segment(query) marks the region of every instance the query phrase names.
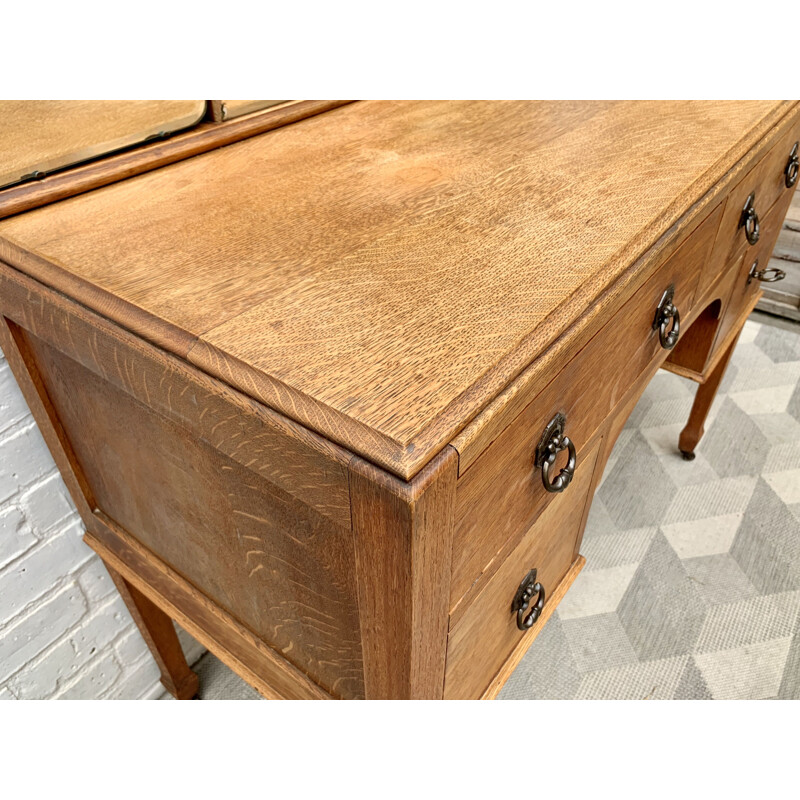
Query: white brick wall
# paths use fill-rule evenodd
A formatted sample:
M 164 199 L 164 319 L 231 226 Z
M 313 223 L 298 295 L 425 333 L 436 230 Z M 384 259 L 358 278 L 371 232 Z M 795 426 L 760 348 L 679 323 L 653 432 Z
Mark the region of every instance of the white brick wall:
M 162 691 L 157 668 L 102 563 L 81 540 L 83 528 L 63 482 L 6 361 L 0 351 L 0 699 L 91 699 L 102 698 L 129 699 L 157 697 Z M 183 632 L 178 631 L 191 664 L 204 650 Z

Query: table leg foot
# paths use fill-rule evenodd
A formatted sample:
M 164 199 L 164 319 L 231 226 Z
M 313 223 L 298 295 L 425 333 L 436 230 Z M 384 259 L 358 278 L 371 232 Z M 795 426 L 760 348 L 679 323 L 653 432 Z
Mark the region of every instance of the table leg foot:
M 199 679 L 196 673 L 190 669 L 180 644 L 172 619 L 139 590 L 106 564 L 106 567 L 161 671 L 161 682 L 165 689 L 177 699 L 186 700 L 196 698 L 199 688 Z
M 737 335 L 712 370 L 698 387 L 687 424 L 681 432 L 679 438 L 679 448 L 684 460 L 693 460 L 695 456 L 694 451 L 703 435 L 705 422 L 738 340 Z

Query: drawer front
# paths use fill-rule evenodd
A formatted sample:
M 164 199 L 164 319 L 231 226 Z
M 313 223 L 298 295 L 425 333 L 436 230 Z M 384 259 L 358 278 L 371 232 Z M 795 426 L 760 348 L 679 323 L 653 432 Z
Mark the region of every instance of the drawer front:
M 756 262 L 758 263 L 757 269 L 764 270 L 769 266 L 770 257 L 779 236 L 792 196 L 793 192 L 786 192 L 760 222 L 760 233 L 759 240 L 755 246 L 748 247 L 740 257 L 737 266 L 730 266 L 736 273 L 726 308 L 722 318 L 716 340 L 715 347 L 723 343 L 740 316 L 762 287 L 762 283 L 756 279 L 750 279 L 750 272 Z
M 712 255 L 701 279 L 699 293 L 703 294 L 720 276 L 732 262 L 738 262 L 743 250 L 750 250 L 759 244 L 752 245 L 748 242 L 745 227 L 741 225 L 743 211 L 749 197 L 755 196 L 752 204 L 762 230 L 759 240 L 763 237 L 764 218 L 775 203 L 785 201 L 788 209 L 787 196 L 791 196 L 795 186 L 786 187 L 786 171 L 794 145 L 800 141 L 800 122 L 797 122 L 750 171 L 745 177 L 729 194 Z
M 666 354 L 653 327 L 657 307 L 667 287 L 675 286 L 674 302 L 681 313 L 687 314 L 691 307 L 698 276 L 712 246 L 721 208 L 712 213 L 581 351 L 519 415 L 460 478 L 457 489 L 451 596 L 451 609 L 475 583 L 504 544 L 526 531 L 537 514 L 557 495 L 544 490 L 542 471 L 534 466 L 534 453 L 546 426 L 559 412 L 566 417 L 565 432 L 577 450 L 577 475 L 584 471 L 585 446 L 634 380 Z M 575 490 L 571 484 L 563 491 L 566 497 Z
M 523 637 L 535 638 L 542 623 L 536 621 L 529 630 L 519 630 L 516 613 L 511 607 L 521 583 L 532 570 L 536 570 L 535 580 L 543 586 L 546 604 L 573 563 L 577 538 L 579 534 L 599 447 L 598 443 L 585 457 L 584 469 L 576 476 L 568 491 L 556 496 L 494 575 L 477 595 L 464 614 L 454 624 L 452 618 L 448 643 L 445 684 L 445 699 L 466 699 L 479 698 Z M 539 595 L 532 597 L 532 609 Z M 527 610 L 522 613 L 523 620 L 531 611 Z

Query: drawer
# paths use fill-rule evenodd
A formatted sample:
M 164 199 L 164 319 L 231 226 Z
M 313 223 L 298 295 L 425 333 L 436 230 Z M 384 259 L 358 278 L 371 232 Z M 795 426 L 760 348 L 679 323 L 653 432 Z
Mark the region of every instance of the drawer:
M 578 473 L 567 491 L 555 497 L 520 542 L 455 623 L 452 618 L 448 641 L 444 695 L 446 699 L 470 699 L 480 697 L 513 651 L 526 637 L 531 640 L 537 635 L 544 621 L 535 622 L 529 630 L 520 630 L 512 604 L 522 581 L 535 568 L 536 578 L 543 588 L 545 608 L 576 557 L 575 549 L 592 480 L 599 443 L 585 457 L 584 468 Z
M 534 466 L 534 453 L 548 423 L 560 412 L 566 419 L 565 432 L 577 450 L 577 475 L 583 471 L 584 447 L 633 381 L 669 352 L 660 346 L 658 332 L 653 330 L 653 321 L 661 298 L 669 286 L 675 285 L 674 301 L 681 313 L 689 313 L 699 273 L 712 247 L 721 212 L 719 208 L 703 221 L 680 247 L 593 338 L 488 447 L 459 480 L 457 490 L 450 608 L 454 607 L 509 540 L 524 533 L 541 510 L 558 495 L 544 490 L 542 471 Z M 567 485 L 564 494 L 569 495 L 575 488 Z
M 737 264 L 730 267 L 736 272 L 731 291 L 716 339 L 715 348 L 723 343 L 740 316 L 762 287 L 760 280 L 750 278 L 751 270 L 757 262 L 757 269 L 763 270 L 768 267 L 771 255 L 781 230 L 792 196 L 792 192 L 786 192 L 760 222 L 760 233 L 759 240 L 753 247 L 748 247 L 740 257 Z
M 748 173 L 729 194 L 712 255 L 700 281 L 699 294 L 703 294 L 721 275 L 731 262 L 737 262 L 743 251 L 758 245 L 749 245 L 745 230 L 741 224 L 743 211 L 749 197 L 754 195 L 753 206 L 763 231 L 763 219 L 773 205 L 791 195 L 794 187 L 786 187 L 786 172 L 794 146 L 800 141 L 800 121 L 793 126 Z

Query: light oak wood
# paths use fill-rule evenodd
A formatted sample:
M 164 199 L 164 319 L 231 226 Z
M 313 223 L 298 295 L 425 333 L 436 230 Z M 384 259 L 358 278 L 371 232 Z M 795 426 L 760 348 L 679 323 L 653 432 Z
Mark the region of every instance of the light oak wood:
M 202 123 L 187 131 L 177 133 L 162 141 L 162 136 L 150 143 L 146 142 L 134 149 L 114 154 L 52 174 L 0 190 L 0 219 L 51 203 L 180 161 L 241 140 L 333 109 L 351 101 L 288 101 L 278 107 L 266 109 L 264 113 L 254 113 L 222 123 Z
M 188 358 L 199 367 L 405 479 L 411 477 L 524 368 L 568 330 L 591 325 L 582 315 L 600 298 L 613 303 L 640 276 L 627 273 L 632 263 L 675 227 L 678 238 L 696 218 L 686 211 L 702 198 L 706 204 L 737 174 L 738 162 L 797 106 L 783 103 L 364 103 L 350 105 L 62 203 L 0 222 L 0 255 L 36 275 L 49 263 L 48 283 L 57 286 L 59 269 L 118 297 L 114 318 L 125 326 L 143 309 L 174 327 L 184 337 L 197 337 Z M 614 209 L 597 205 L 598 194 L 615 197 Z M 490 324 L 500 311 L 502 302 L 503 326 Z
M 467 699 L 480 697 L 521 639 L 543 624 L 540 618 L 530 631 L 522 632 L 517 628 L 516 615 L 512 610 L 512 603 L 521 581 L 531 569 L 537 569 L 537 579 L 545 588 L 546 598 L 559 585 L 574 561 L 574 550 L 591 484 L 599 443 L 586 457 L 586 468 L 578 473 L 564 493 L 556 495 L 522 539 L 519 545 L 509 554 L 495 574 L 472 600 L 466 612 L 452 623 L 448 639 L 447 666 L 444 693 L 445 699 Z
M 342 527 L 350 528 L 350 505 L 347 466 L 352 455 L 202 373 L 66 299 L 33 280 L 0 263 L 0 289 L 6 317 L 112 385 L 248 469 L 256 473 Z M 31 359 L 29 365 L 36 375 Z
M 800 122 L 797 103 L 366 103 L 352 105 L 0 223 L 0 308 L 0 341 L 87 525 L 87 541 L 118 575 L 145 634 L 179 696 L 192 688 L 169 635 L 173 618 L 267 697 L 433 698 L 494 696 L 584 563 L 578 554 L 592 496 L 623 423 L 660 365 L 704 382 L 689 427 L 695 444 L 725 361 L 759 291 L 741 285 L 746 256 L 769 251 L 792 193 L 780 189 L 782 148 Z M 546 494 L 532 455 L 544 427 L 556 411 L 564 412 L 579 455 L 576 477 L 562 494 Z M 762 242 L 748 249 L 727 226 L 731 203 L 754 180 L 771 209 L 762 215 Z M 532 565 L 552 592 L 533 632 L 517 632 L 510 604 L 519 581 Z M 674 351 L 663 350 L 652 325 L 657 304 L 670 283 L 681 315 L 681 337 Z M 252 132 L 276 108 L 212 126 Z
M 177 636 L 172 620 L 151 600 L 112 568 L 106 565 L 112 579 L 161 671 L 161 683 L 177 700 L 193 699 L 197 694 L 199 687 L 199 678 L 189 667 Z
M 150 138 L 169 134 L 193 126 L 203 118 L 206 108 L 205 100 L 184 100 L 111 101 L 105 100 L 39 101 L 16 101 L 2 100 L 0 104 L 0 188 L 34 176 L 41 175 L 143 142 Z
M 93 493 L 97 507 L 156 556 L 193 582 L 209 599 L 251 629 L 261 639 L 335 696 L 360 697 L 364 694 L 352 535 L 252 472 L 151 410 L 30 334 L 27 341 L 44 376 L 46 388 Z
M 587 562 L 583 556 L 578 556 L 551 596 L 549 601 L 543 609 L 540 619 L 528 634 L 520 638 L 516 646 L 493 679 L 481 697 L 484 701 L 495 699 L 501 690 L 548 621 Z
M 738 340 L 740 329 L 722 352 L 721 357 L 704 380 L 698 387 L 687 424 L 681 432 L 679 439 L 679 447 L 685 458 L 693 458 L 695 449 L 704 432 L 704 425 L 714 399 Z
M 624 391 L 655 358 L 665 359 L 669 353 L 661 348 L 653 322 L 660 300 L 668 286 L 675 286 L 675 302 L 683 313 L 690 312 L 699 272 L 711 250 L 720 216 L 717 209 L 688 237 L 684 243 L 612 318 L 596 336 L 520 414 L 461 476 L 457 492 L 455 550 L 451 591 L 453 606 L 478 577 L 506 539 L 527 529 L 535 514 L 554 497 L 543 489 L 540 471 L 533 468 L 534 451 L 548 422 L 558 413 L 565 413 L 567 420 L 566 431 L 577 449 L 580 471 L 585 446 L 616 405 Z M 624 358 L 613 358 L 613 368 L 609 362 L 609 354 L 624 353 Z M 497 508 L 504 509 L 502 520 L 497 520 Z
M 100 513 L 94 517 L 84 540 L 101 558 L 104 562 L 150 599 L 171 618 L 265 696 L 271 699 L 330 699 L 330 695 L 264 644 L 245 627 L 213 603 L 174 570 L 155 557 Z
M 753 264 L 757 261 L 761 270 L 769 266 L 770 257 L 777 241 L 794 190 L 784 190 L 783 195 L 761 219 L 760 237 L 757 244 L 746 248 L 742 261 L 735 269 L 736 274 L 728 301 L 727 312 L 721 322 L 717 336 L 720 341 L 726 338 L 733 325 L 745 307 L 752 304 L 754 297 L 766 285 L 757 280 L 747 280 Z
M 452 547 L 453 513 L 457 466 L 456 452 L 447 448 L 408 486 L 357 458 L 351 464 L 352 507 L 356 552 L 366 695 L 370 699 L 435 699 L 442 697 L 447 639 L 448 588 Z
M 791 126 L 731 192 L 727 200 L 725 212 L 720 227 L 712 258 L 704 274 L 704 279 L 711 283 L 727 264 L 737 260 L 739 250 L 748 247 L 744 231 L 740 224 L 741 215 L 746 200 L 750 194 L 755 194 L 755 207 L 762 222 L 768 212 L 779 199 L 785 202 L 784 216 L 795 188 L 788 189 L 785 185 L 784 170 L 794 143 L 800 140 L 800 120 Z

